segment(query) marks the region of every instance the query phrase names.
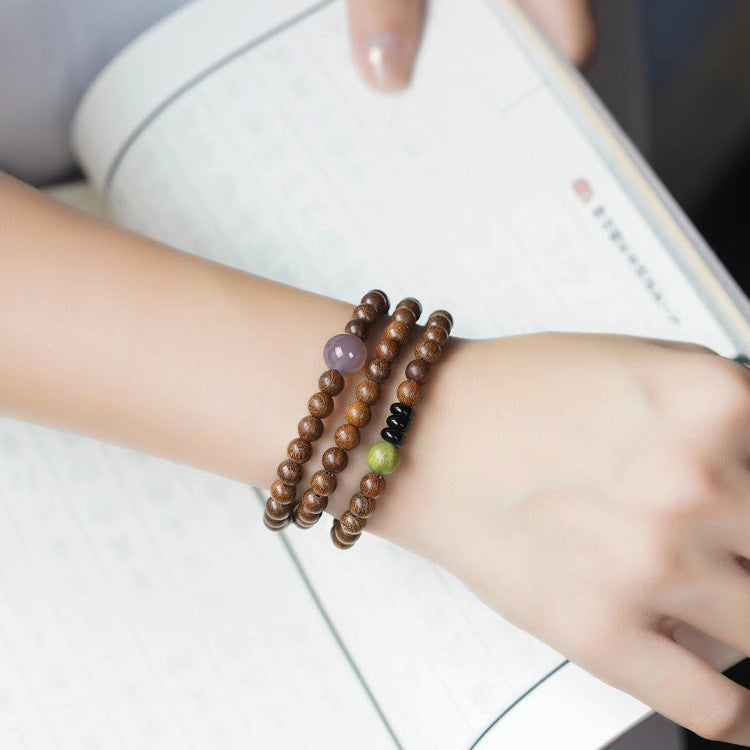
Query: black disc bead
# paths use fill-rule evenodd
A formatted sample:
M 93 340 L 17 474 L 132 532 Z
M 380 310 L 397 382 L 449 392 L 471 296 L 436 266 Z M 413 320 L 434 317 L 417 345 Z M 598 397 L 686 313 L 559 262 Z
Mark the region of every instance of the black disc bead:
M 389 415 L 386 420 L 386 423 L 388 427 L 399 430 L 405 432 L 409 425 L 409 419 L 398 415 Z
M 385 428 L 380 432 L 382 439 L 395 445 L 400 445 L 403 439 L 404 433 L 400 430 L 392 428 Z
M 399 402 L 394 402 L 390 407 L 391 414 L 404 417 L 407 419 L 409 419 L 412 413 L 412 407 L 406 404 Z

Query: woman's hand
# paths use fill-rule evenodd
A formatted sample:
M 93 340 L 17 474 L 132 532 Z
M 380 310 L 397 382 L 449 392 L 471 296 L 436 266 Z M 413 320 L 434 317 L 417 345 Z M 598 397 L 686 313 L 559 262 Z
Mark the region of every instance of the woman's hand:
M 673 638 L 674 617 L 750 655 L 750 575 L 739 560 L 750 555 L 750 370 L 703 347 L 631 337 L 550 333 L 476 341 L 458 340 L 435 369 L 415 418 L 402 466 L 367 527 L 443 565 L 505 618 L 533 634 L 587 670 L 704 737 L 750 745 L 750 691 L 730 680 Z
M 365 81 L 374 87 L 384 91 L 398 91 L 408 84 L 417 53 L 425 11 L 425 0 L 349 0 L 350 32 L 354 57 Z M 589 0 L 519 0 L 551 40 L 575 64 L 581 67 L 589 58 L 594 48 L 595 32 Z

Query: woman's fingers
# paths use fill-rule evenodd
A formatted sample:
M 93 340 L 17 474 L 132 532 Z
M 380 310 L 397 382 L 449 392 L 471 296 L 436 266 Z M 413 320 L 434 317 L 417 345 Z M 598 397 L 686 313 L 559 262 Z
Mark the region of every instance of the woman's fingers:
M 354 58 L 366 82 L 382 91 L 398 91 L 408 84 L 418 49 L 423 20 L 424 8 L 423 0 L 348 0 L 350 33 Z
M 590 59 L 595 47 L 595 27 L 589 0 L 521 0 L 521 4 L 526 8 L 552 42 L 576 65 L 581 67 Z
M 697 654 L 660 632 L 645 629 L 639 631 L 627 654 L 612 654 L 612 662 L 620 665 L 626 671 L 626 676 L 618 675 L 612 682 L 668 718 L 707 739 L 746 745 L 750 745 L 750 691 L 722 674 Z

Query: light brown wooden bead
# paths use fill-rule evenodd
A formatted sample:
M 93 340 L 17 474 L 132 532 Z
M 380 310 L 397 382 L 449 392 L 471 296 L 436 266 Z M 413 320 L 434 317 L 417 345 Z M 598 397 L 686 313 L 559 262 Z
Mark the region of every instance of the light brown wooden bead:
M 378 313 L 375 307 L 368 303 L 364 303 L 355 307 L 352 315 L 352 319 L 360 319 L 365 320 L 370 327 L 378 319 Z
M 367 497 L 361 493 L 357 493 L 350 499 L 350 510 L 353 515 L 363 519 L 368 517 L 376 510 L 376 499 Z
M 405 369 L 405 373 L 407 378 L 415 381 L 420 384 L 424 384 L 428 379 L 430 372 L 430 365 L 423 359 L 416 359 L 409 362 Z
M 290 514 L 290 504 L 283 504 L 271 497 L 267 499 L 264 512 L 271 520 L 278 521 L 286 519 Z
M 395 310 L 391 317 L 391 321 L 395 321 L 403 323 L 407 325 L 411 328 L 416 322 L 417 317 L 411 308 L 401 307 Z
M 362 319 L 354 319 L 349 321 L 345 327 L 345 332 L 350 334 L 362 341 L 366 340 L 370 331 L 370 327 L 366 321 Z
M 345 416 L 348 423 L 360 428 L 368 424 L 371 416 L 369 406 L 359 401 L 355 401 L 347 406 Z
M 331 396 L 323 392 L 319 392 L 312 395 L 308 403 L 308 409 L 311 416 L 322 418 L 329 416 L 332 412 L 334 407 L 334 402 Z
M 302 418 L 298 424 L 298 433 L 300 437 L 313 442 L 320 438 L 323 432 L 324 426 L 322 420 L 316 417 L 308 415 Z
M 287 527 L 291 523 L 291 518 L 287 517 L 286 519 L 280 521 L 276 521 L 269 518 L 264 512 L 263 521 L 265 526 L 271 530 L 279 531 Z
M 409 297 L 402 300 L 397 304 L 396 309 L 404 307 L 412 311 L 418 320 L 421 315 L 422 311 L 422 307 L 418 300 L 412 297 Z
M 424 330 L 422 336 L 428 340 L 432 340 L 442 346 L 446 343 L 449 337 L 449 334 L 444 327 L 436 323 L 435 325 L 427 325 Z
M 325 470 L 320 470 L 315 472 L 311 478 L 310 487 L 316 495 L 328 497 L 335 491 L 337 484 L 337 480 L 335 475 Z
M 292 503 L 296 496 L 296 491 L 295 486 L 286 485 L 279 479 L 275 479 L 271 486 L 271 496 L 280 503 L 288 505 Z
M 358 535 L 364 528 L 367 522 L 363 519 L 359 518 L 347 510 L 344 512 L 339 520 L 341 531 L 352 536 Z
M 435 311 L 430 314 L 430 319 L 437 317 L 441 317 L 445 319 L 448 323 L 452 330 L 454 323 L 453 316 L 448 311 L 440 309 Z
M 354 546 L 354 542 L 342 542 L 338 537 L 336 531 L 338 524 L 336 520 L 335 520 L 330 530 L 330 536 L 333 543 L 337 548 L 342 549 L 348 549 Z
M 290 459 L 288 459 L 281 462 L 277 468 L 277 477 L 285 484 L 291 486 L 295 486 L 301 481 L 303 474 L 303 470 L 302 465 Z
M 362 533 L 351 534 L 343 528 L 339 519 L 335 519 L 336 538 L 343 543 L 348 544 L 354 544 L 358 540 Z
M 318 382 L 319 390 L 323 393 L 333 397 L 339 395 L 343 390 L 345 383 L 343 375 L 338 370 L 327 370 L 321 374 Z
M 409 379 L 404 381 L 398 386 L 397 395 L 399 401 L 410 406 L 413 406 L 418 403 L 421 395 L 421 387 L 419 383 L 413 380 Z
M 415 348 L 415 353 L 416 357 L 425 361 L 431 365 L 436 363 L 440 358 L 442 351 L 441 346 L 435 341 L 423 338 L 419 342 Z
M 433 327 L 439 327 L 443 328 L 446 333 L 450 335 L 451 328 L 450 324 L 445 318 L 438 316 L 439 317 L 429 319 L 426 325 L 426 328 Z
M 339 447 L 330 447 L 323 453 L 322 460 L 322 465 L 325 470 L 334 474 L 339 473 L 346 468 L 348 461 L 348 455 L 345 450 Z
M 380 383 L 386 380 L 390 374 L 391 367 L 389 361 L 381 357 L 370 358 L 367 364 L 365 372 L 367 378 L 377 383 Z
M 307 440 L 303 438 L 295 438 L 288 444 L 287 453 L 289 458 L 298 463 L 304 463 L 309 460 L 312 453 L 312 444 Z
M 410 335 L 410 327 L 405 323 L 393 320 L 387 325 L 383 334 L 385 338 L 389 338 L 395 340 L 399 345 L 403 345 L 407 343 Z
M 380 290 L 375 289 L 364 295 L 361 300 L 361 304 L 370 304 L 375 308 L 379 315 L 385 314 L 388 310 L 389 304 L 389 300 L 385 293 Z
M 312 488 L 308 488 L 303 494 L 299 504 L 297 510 L 304 508 L 307 513 L 322 513 L 326 508 L 328 504 L 328 497 L 326 496 L 317 495 Z
M 380 474 L 372 472 L 363 476 L 360 482 L 360 494 L 369 499 L 375 500 L 385 491 L 386 485 L 386 479 Z
M 395 340 L 391 338 L 382 338 L 376 345 L 376 352 L 377 356 L 392 362 L 399 354 L 402 346 Z
M 350 450 L 356 447 L 360 441 L 360 436 L 359 429 L 351 424 L 345 423 L 338 427 L 334 435 L 334 440 L 337 446 L 345 450 Z
M 358 384 L 356 391 L 357 400 L 369 406 L 377 402 L 380 396 L 380 385 L 376 382 L 371 380 L 365 379 Z

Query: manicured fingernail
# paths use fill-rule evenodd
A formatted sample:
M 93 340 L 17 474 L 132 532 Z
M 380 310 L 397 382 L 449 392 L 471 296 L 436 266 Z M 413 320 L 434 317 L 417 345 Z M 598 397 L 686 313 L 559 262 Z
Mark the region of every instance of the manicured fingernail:
M 386 90 L 394 90 L 402 88 L 408 83 L 410 73 L 411 57 L 406 41 L 403 36 L 392 31 L 381 30 L 373 32 L 365 38 L 366 54 L 366 60 L 371 72 L 372 83 L 379 88 Z

